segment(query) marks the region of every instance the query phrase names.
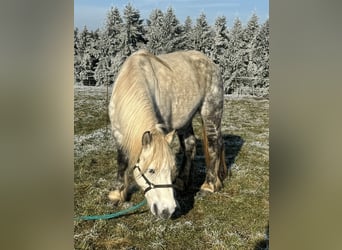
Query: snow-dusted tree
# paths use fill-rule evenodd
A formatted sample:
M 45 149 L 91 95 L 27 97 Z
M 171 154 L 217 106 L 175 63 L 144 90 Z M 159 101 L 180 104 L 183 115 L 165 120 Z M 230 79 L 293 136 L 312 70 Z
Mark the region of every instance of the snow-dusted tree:
M 87 27 L 88 26 L 84 26 L 83 30 L 79 33 L 78 46 L 78 51 L 81 56 L 82 56 L 86 53 L 87 53 L 91 45 L 91 35 Z
M 79 53 L 78 49 L 79 43 L 79 29 L 76 27 L 74 30 L 74 55 L 78 55 Z
M 77 27 L 74 30 L 74 83 L 77 83 L 81 81 L 79 75 L 80 71 L 81 57 L 79 54 L 79 31 Z
M 120 13 L 117 7 L 111 7 L 107 15 L 105 26 L 103 32 L 101 33 L 100 40 L 101 55 L 95 71 L 94 77 L 97 82 L 97 85 L 109 84 L 113 82 L 113 77 L 118 71 L 121 64 L 119 65 L 112 66 L 112 62 L 115 57 L 119 57 L 121 56 L 120 52 L 123 44 L 120 38 L 121 32 L 123 28 L 123 21 L 121 17 Z
M 265 22 L 260 28 L 256 37 L 255 45 L 253 53 L 254 60 L 257 66 L 257 69 L 256 76 L 258 80 L 256 83 L 256 87 L 258 88 L 262 88 L 264 92 L 268 93 L 269 85 L 269 20 L 266 20 Z
M 243 27 L 241 22 L 239 18 L 235 18 L 233 26 L 230 31 L 229 36 L 228 48 L 225 52 L 225 56 L 228 60 L 226 70 L 222 73 L 226 74 L 225 79 L 225 92 L 230 94 L 238 91 L 240 85 L 240 81 L 239 77 L 244 76 L 244 71 L 243 73 L 244 66 L 243 57 L 242 59 L 243 54 L 242 52 L 245 46 L 242 39 L 243 31 Z
M 192 20 L 190 16 L 187 16 L 184 23 L 183 28 L 183 38 L 184 42 L 183 49 L 188 50 L 194 49 L 192 36 L 193 30 L 193 24 Z
M 129 56 L 130 54 L 138 49 L 138 43 L 143 42 L 145 42 L 144 35 L 143 24 L 142 26 L 143 21 L 144 20 L 140 19 L 140 14 L 139 10 L 135 9 L 129 2 L 128 5 L 125 6 L 123 18 L 124 20 L 123 29 L 121 33 L 121 37 L 123 44 L 123 50 L 124 56 Z
M 75 57 L 74 64 L 74 71 L 75 77 L 74 75 L 75 82 L 82 82 L 83 84 L 94 85 L 93 73 L 95 69 L 96 65 L 98 61 L 98 45 L 97 47 L 98 40 L 96 40 L 97 34 L 96 32 L 89 32 L 87 27 L 85 25 L 84 28 L 80 34 L 79 32 L 79 36 L 77 48 L 78 52 Z
M 98 63 L 96 68 L 94 72 L 94 77 L 96 81 L 96 86 L 104 85 L 108 85 L 113 83 L 114 82 L 114 78 L 113 71 L 111 67 L 111 58 L 106 57 L 102 57 Z
M 227 51 L 229 38 L 228 37 L 228 32 L 226 22 L 226 17 L 224 16 L 220 16 L 216 19 L 214 27 L 214 38 L 212 50 L 212 58 L 214 62 L 220 64 L 227 60 L 224 56 L 225 56 L 226 49 Z
M 211 55 L 213 40 L 213 33 L 210 26 L 209 26 L 207 21 L 206 16 L 204 13 L 200 13 L 202 14 L 197 18 L 195 27 L 193 28 L 192 37 L 193 44 L 193 48 L 204 53 L 209 56 Z
M 152 12 L 148 21 L 147 22 L 147 32 L 146 36 L 148 40 L 147 44 L 147 48 L 153 53 L 157 54 L 164 53 L 169 53 L 178 50 L 183 49 L 184 41 L 183 32 L 183 28 L 174 13 L 174 11 L 170 6 L 164 15 L 161 10 L 157 9 Z
M 104 55 L 107 56 L 114 57 L 117 53 L 121 49 L 120 46 L 122 43 L 120 40 L 120 34 L 122 30 L 123 21 L 121 17 L 120 13 L 117 7 L 111 7 L 110 11 L 107 13 L 107 17 L 105 25 L 105 27 L 102 38 L 103 42 Z
M 224 82 L 227 82 L 231 76 L 231 72 L 229 70 L 229 62 L 228 55 L 226 52 L 228 48 L 229 36 L 226 22 L 226 18 L 225 16 L 221 16 L 216 19 L 214 27 L 214 36 L 212 48 L 212 52 L 211 57 L 215 63 L 219 65 L 221 72 L 222 78 Z
M 166 12 L 164 16 L 163 23 L 163 53 L 169 53 L 178 50 L 182 49 L 184 44 L 183 31 L 183 29 L 179 21 L 174 13 L 173 7 L 169 7 Z
M 258 17 L 254 12 L 251 17 L 248 21 L 246 26 L 243 32 L 243 39 L 246 43 L 247 45 L 251 43 L 255 40 L 256 35 L 259 29 L 258 18 Z
M 260 67 L 260 63 L 261 59 L 256 50 L 257 45 L 256 42 L 256 37 L 259 31 L 258 16 L 254 13 L 249 20 L 243 32 L 243 39 L 245 46 L 243 52 L 243 59 L 244 57 L 246 75 L 245 87 L 249 86 L 251 94 L 253 95 L 255 87 L 261 79 L 258 76 L 258 67 Z
M 147 48 L 151 53 L 158 54 L 162 53 L 163 49 L 163 39 L 164 41 L 163 32 L 163 19 L 164 15 L 160 9 L 156 9 L 151 12 L 151 13 L 148 20 L 147 21 L 147 26 L 146 31 L 147 29 L 146 37 L 148 41 L 147 42 L 146 46 Z

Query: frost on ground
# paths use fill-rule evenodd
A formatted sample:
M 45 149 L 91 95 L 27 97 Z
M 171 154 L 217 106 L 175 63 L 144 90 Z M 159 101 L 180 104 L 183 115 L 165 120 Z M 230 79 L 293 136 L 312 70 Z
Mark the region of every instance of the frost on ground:
M 109 128 L 100 128 L 88 134 L 84 135 L 74 135 L 74 157 L 76 158 L 80 158 L 98 151 L 103 151 L 112 150 L 115 148 L 115 144 L 113 139 Z
M 141 208 L 137 212 L 113 220 L 84 222 L 78 221 L 74 222 L 74 235 L 75 249 L 266 249 L 268 238 L 264 236 L 268 227 L 269 197 L 269 124 L 268 118 L 269 100 L 258 100 L 245 97 L 236 97 L 226 96 L 222 121 L 222 131 L 225 148 L 225 155 L 227 164 L 231 169 L 232 175 L 224 181 L 224 187 L 217 193 L 198 198 L 191 194 L 185 194 L 179 201 L 180 205 L 186 208 L 183 214 L 172 220 L 157 220 L 149 211 L 148 207 Z M 142 192 L 136 192 L 129 203 L 116 207 L 109 201 L 107 195 L 112 190 L 117 171 L 116 160 L 116 146 L 111 133 L 107 113 L 107 101 L 110 97 L 111 89 L 107 92 L 106 87 L 87 87 L 77 86 L 75 90 L 75 117 L 74 154 L 75 158 L 74 187 L 75 215 L 89 215 L 113 213 L 138 203 L 144 198 Z M 205 160 L 203 155 L 201 122 L 198 116 L 192 121 L 197 141 L 197 152 L 194 163 L 197 167 L 193 178 L 194 183 L 201 184 L 195 179 L 205 175 Z

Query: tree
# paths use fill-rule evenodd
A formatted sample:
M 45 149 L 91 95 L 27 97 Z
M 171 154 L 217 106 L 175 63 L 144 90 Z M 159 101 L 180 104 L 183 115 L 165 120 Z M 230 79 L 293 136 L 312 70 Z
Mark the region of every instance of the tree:
M 213 41 L 212 37 L 213 37 L 212 31 L 206 20 L 206 16 L 203 12 L 196 21 L 196 24 L 193 30 L 192 35 L 192 42 L 193 48 L 204 53 L 209 56 L 211 55 L 211 49 Z
M 163 49 L 163 53 L 169 53 L 178 50 L 182 49 L 184 41 L 182 36 L 183 34 L 183 29 L 179 21 L 174 13 L 173 7 L 169 7 L 166 12 L 164 16 L 162 28 L 163 32 L 163 42 L 164 40 Z
M 80 82 L 80 76 L 79 78 L 80 70 L 81 58 L 79 54 L 79 31 L 77 27 L 74 30 L 74 83 L 76 83 Z
M 147 48 L 153 53 L 157 54 L 164 53 L 169 53 L 174 51 L 183 49 L 184 45 L 184 34 L 182 26 L 176 17 L 173 8 L 169 7 L 164 15 L 161 10 L 157 9 L 152 12 L 148 21 L 147 22 L 147 36 L 146 34 L 148 40 L 147 44 Z
M 247 78 L 247 83 L 244 85 L 249 86 L 253 96 L 255 91 L 254 91 L 256 86 L 261 79 L 258 76 L 258 65 L 260 61 L 260 57 L 256 50 L 257 45 L 256 42 L 256 36 L 259 31 L 258 16 L 254 13 L 251 17 L 247 23 L 246 27 L 243 32 L 243 38 L 245 45 L 243 52 L 244 63 L 245 67 L 245 75 Z
M 121 48 L 120 49 L 120 44 L 122 44 L 122 41 L 120 41 L 120 34 L 123 28 L 123 21 L 121 17 L 120 13 L 117 7 L 111 7 L 110 11 L 107 13 L 107 17 L 105 27 L 102 38 L 103 42 L 103 55 L 107 56 L 111 56 L 114 57 Z
M 256 77 L 258 78 L 257 84 L 256 82 L 256 87 L 261 88 L 265 89 L 263 90 L 268 90 L 269 86 L 269 20 L 266 20 L 265 22 L 260 28 L 256 36 L 254 52 L 253 56 L 256 58 L 254 60 L 257 67 Z
M 74 68 L 75 66 L 74 74 L 74 78 L 76 83 L 81 82 L 88 85 L 94 85 L 93 73 L 97 64 L 98 56 L 96 43 L 97 41 L 95 40 L 96 36 L 93 32 L 89 32 L 87 27 L 85 25 L 81 33 L 79 33 L 78 44 L 77 48 L 78 52 L 75 57 Z
M 226 24 L 226 18 L 225 16 L 221 16 L 216 19 L 214 27 L 214 35 L 213 44 L 212 59 L 213 59 L 215 63 L 221 64 L 225 61 L 226 61 L 225 55 L 225 51 L 227 50 L 229 41 L 228 32 Z
M 183 27 L 183 38 L 184 42 L 183 49 L 194 49 L 192 38 L 193 28 L 192 18 L 191 20 L 190 16 L 186 16 L 188 17 L 186 18 Z
M 140 12 L 136 9 L 129 3 L 125 8 L 124 11 L 124 15 L 123 17 L 124 21 L 121 39 L 122 39 L 123 45 L 124 50 L 123 50 L 125 58 L 126 56 L 127 58 L 130 54 L 138 49 L 138 43 L 143 42 L 144 44 L 145 40 L 145 39 L 143 35 L 144 34 L 143 25 L 142 26 L 143 21 L 140 17 Z
M 163 39 L 164 41 L 163 32 L 163 19 L 164 15 L 160 9 L 156 9 L 151 12 L 149 19 L 147 21 L 147 31 L 146 35 L 147 41 L 147 48 L 151 53 L 158 54 L 162 53 L 163 49 Z
M 78 47 L 77 45 L 78 49 L 79 55 L 83 56 L 86 52 L 87 53 L 90 47 L 91 39 L 91 35 L 89 31 L 88 30 L 87 26 L 84 26 L 84 27 L 80 34 L 79 32 Z
M 225 58 L 227 58 L 226 68 L 223 73 L 223 78 L 225 79 L 224 88 L 226 93 L 230 94 L 238 91 L 240 83 L 240 79 L 237 79 L 241 76 L 243 76 L 243 60 L 242 56 L 243 56 L 242 50 L 244 49 L 244 43 L 242 39 L 243 31 L 242 23 L 239 18 L 235 18 L 233 26 L 230 31 L 229 36 L 228 47 L 225 53 Z
M 96 85 L 111 84 L 114 80 L 114 76 L 118 71 L 121 64 L 112 67 L 112 62 L 115 57 L 121 57 L 120 52 L 122 49 L 122 45 L 123 43 L 120 37 L 123 27 L 123 21 L 121 17 L 120 13 L 117 7 L 111 7 L 110 11 L 108 12 L 104 29 L 100 36 L 99 46 L 100 50 L 100 56 L 99 61 L 96 68 L 94 72 L 94 77 L 96 81 Z

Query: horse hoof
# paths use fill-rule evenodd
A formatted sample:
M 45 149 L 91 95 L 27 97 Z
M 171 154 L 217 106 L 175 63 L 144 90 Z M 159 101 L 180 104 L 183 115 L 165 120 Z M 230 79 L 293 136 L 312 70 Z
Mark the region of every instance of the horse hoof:
M 121 199 L 121 194 L 119 190 L 117 190 L 109 192 L 108 197 L 114 204 L 116 206 L 120 203 Z
M 215 188 L 215 187 L 212 183 L 208 183 L 206 182 L 201 186 L 200 190 L 203 191 L 207 192 L 212 193 L 216 191 Z

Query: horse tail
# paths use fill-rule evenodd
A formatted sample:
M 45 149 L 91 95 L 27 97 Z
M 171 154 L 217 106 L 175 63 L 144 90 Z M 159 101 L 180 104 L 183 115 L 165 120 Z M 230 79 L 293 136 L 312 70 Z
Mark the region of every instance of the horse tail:
M 202 119 L 202 123 L 203 139 L 203 150 L 205 158 L 206 166 L 207 167 L 211 166 L 210 165 L 210 157 L 208 147 L 208 139 L 205 126 L 204 127 L 204 123 Z
M 219 177 L 222 182 L 227 176 L 227 174 L 231 175 L 231 172 L 229 168 L 229 174 L 228 171 L 225 160 L 225 148 L 223 143 L 222 148 L 222 149 L 220 153 L 220 160 Z

